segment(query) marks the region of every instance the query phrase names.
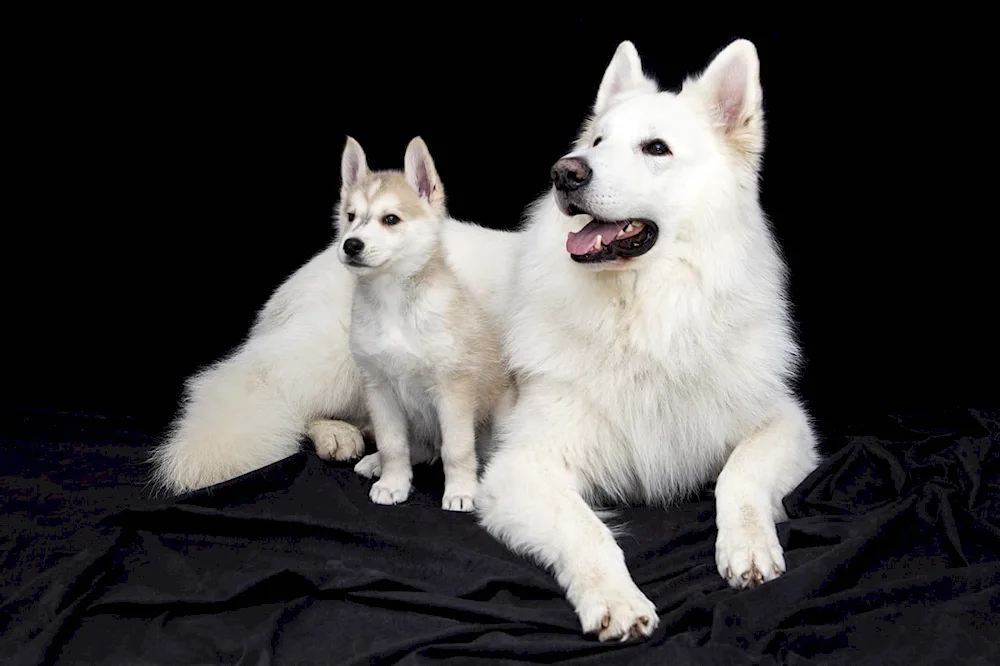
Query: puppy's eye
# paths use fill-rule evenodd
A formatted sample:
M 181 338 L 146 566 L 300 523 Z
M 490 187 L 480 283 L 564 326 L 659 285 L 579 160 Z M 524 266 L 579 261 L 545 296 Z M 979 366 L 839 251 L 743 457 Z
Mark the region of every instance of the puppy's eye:
M 400 222 L 400 218 L 394 214 L 390 214 L 385 216 L 382 220 L 383 224 L 390 226 L 394 225 Z
M 355 213 L 347 213 L 347 218 L 348 222 L 353 222 L 355 218 Z
M 603 138 L 604 137 L 598 137 L 594 140 L 593 145 L 593 147 L 595 147 L 599 145 L 602 142 Z
M 646 143 L 642 146 L 642 152 L 648 155 L 655 156 L 662 156 L 672 153 L 667 145 L 664 141 L 656 139 L 658 140 L 653 140 Z

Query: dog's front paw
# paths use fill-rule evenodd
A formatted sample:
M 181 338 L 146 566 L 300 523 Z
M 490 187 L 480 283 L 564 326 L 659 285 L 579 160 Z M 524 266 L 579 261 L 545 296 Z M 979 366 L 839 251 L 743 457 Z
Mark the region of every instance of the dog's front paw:
M 739 522 L 731 525 L 720 525 L 716 545 L 716 560 L 719 573 L 731 586 L 739 589 L 755 587 L 780 576 L 786 569 L 782 548 L 779 542 L 774 524 L 769 520 L 762 520 L 750 506 L 741 509 L 741 518 Z
M 600 641 L 616 640 L 625 641 L 631 638 L 642 638 L 650 636 L 657 626 L 659 621 L 655 606 L 630 579 L 617 585 L 603 585 L 585 590 L 576 606 L 576 611 L 585 634 L 597 634 Z
M 374 503 L 382 505 L 394 505 L 404 502 L 408 497 L 412 483 L 404 477 L 394 476 L 383 476 L 380 480 L 374 483 L 370 491 L 370 498 Z
M 365 450 L 363 435 L 357 427 L 341 420 L 315 420 L 309 425 L 308 433 L 314 444 L 320 458 L 327 460 L 347 461 L 361 456 Z
M 446 491 L 443 497 L 442 504 L 442 508 L 445 510 L 460 512 L 472 512 L 475 508 L 474 498 L 472 493 L 450 493 Z
M 442 508 L 449 511 L 466 512 L 475 511 L 475 502 L 474 498 L 477 486 L 477 481 L 474 475 L 454 477 L 459 475 L 453 475 L 451 480 L 446 479 L 445 487 L 442 502 Z
M 355 465 L 354 470 L 358 474 L 367 478 L 380 477 L 382 471 L 380 454 L 377 452 L 368 455 L 363 458 Z

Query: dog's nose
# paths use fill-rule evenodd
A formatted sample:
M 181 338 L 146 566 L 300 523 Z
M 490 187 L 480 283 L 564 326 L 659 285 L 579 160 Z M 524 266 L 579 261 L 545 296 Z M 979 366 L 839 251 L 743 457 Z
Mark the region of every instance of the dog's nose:
M 576 157 L 561 158 L 555 163 L 550 172 L 550 177 L 556 189 L 564 192 L 576 190 L 589 182 L 592 172 L 590 168 L 584 160 Z
M 343 248 L 346 255 L 353 257 L 359 254 L 364 248 L 364 243 L 359 239 L 354 237 L 346 238 L 343 244 Z

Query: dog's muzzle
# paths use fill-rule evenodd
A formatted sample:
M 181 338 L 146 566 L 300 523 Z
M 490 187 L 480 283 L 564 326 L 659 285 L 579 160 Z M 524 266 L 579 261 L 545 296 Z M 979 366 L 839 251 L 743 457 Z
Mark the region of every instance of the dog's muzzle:
M 576 191 L 589 183 L 592 176 L 592 171 L 588 164 L 580 157 L 566 157 L 557 161 L 550 170 L 550 178 L 557 191 L 567 193 Z

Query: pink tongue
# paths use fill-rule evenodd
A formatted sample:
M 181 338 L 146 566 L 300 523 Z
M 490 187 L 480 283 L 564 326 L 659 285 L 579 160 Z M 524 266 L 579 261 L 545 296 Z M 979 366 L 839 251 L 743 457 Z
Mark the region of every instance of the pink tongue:
M 575 255 L 583 255 L 588 253 L 591 249 L 597 236 L 601 234 L 603 245 L 611 242 L 626 223 L 605 223 L 593 221 L 578 232 L 570 232 L 567 239 L 566 248 L 569 253 Z

